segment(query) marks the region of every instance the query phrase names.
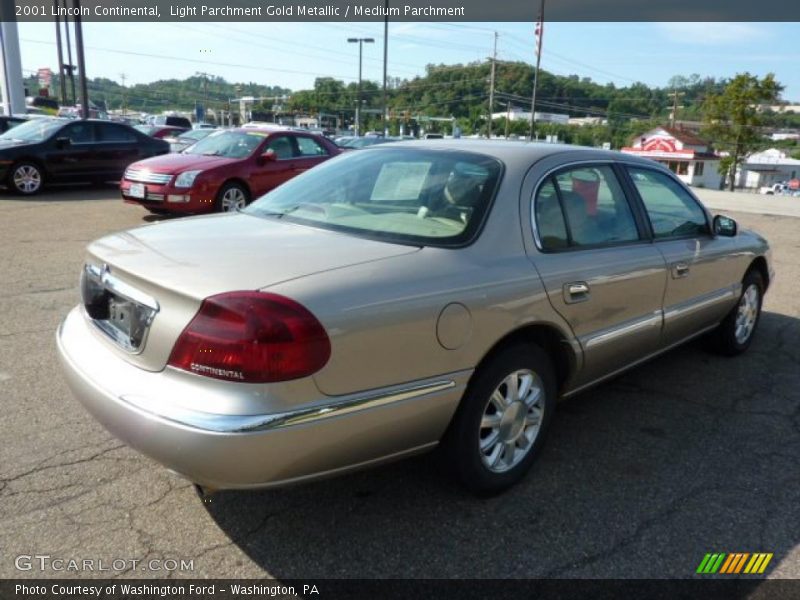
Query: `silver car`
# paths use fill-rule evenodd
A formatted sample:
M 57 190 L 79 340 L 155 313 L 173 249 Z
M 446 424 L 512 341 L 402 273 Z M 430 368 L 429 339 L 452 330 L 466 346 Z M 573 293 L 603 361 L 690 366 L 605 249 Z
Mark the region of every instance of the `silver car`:
M 557 145 L 455 140 L 386 144 L 333 159 L 270 192 L 238 214 L 192 218 L 155 224 L 105 237 L 91 244 L 81 278 L 83 300 L 58 327 L 58 348 L 71 389 L 88 410 L 117 437 L 206 490 L 279 486 L 345 472 L 443 446 L 441 455 L 464 484 L 479 492 L 498 492 L 521 479 L 539 453 L 559 398 L 570 396 L 704 333 L 722 354 L 739 354 L 751 344 L 765 293 L 773 277 L 767 241 L 723 216 L 712 217 L 689 190 L 668 170 L 651 161 L 611 152 Z

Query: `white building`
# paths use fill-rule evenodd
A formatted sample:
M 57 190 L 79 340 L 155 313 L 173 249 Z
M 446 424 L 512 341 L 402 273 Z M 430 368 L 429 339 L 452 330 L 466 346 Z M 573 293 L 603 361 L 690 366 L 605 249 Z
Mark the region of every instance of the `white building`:
M 786 181 L 800 177 L 800 160 L 792 159 L 784 151 L 773 148 L 757 153 L 751 154 L 744 162 L 737 171 L 737 186 L 745 188 L 758 188 Z
M 492 113 L 492 121 L 504 118 L 508 118 L 509 121 L 514 121 L 521 120 L 526 122 L 530 121 L 531 115 L 530 111 L 524 111 L 513 106 L 510 110 L 506 111 Z M 534 115 L 536 122 L 544 122 L 561 124 L 565 125 L 569 123 L 569 115 L 565 114 L 537 112 Z
M 719 189 L 722 179 L 719 170 L 720 157 L 711 150 L 709 142 L 688 131 L 662 126 L 648 131 L 632 140 L 632 146 L 620 149 L 624 153 L 645 157 L 666 165 L 683 181 L 689 185 L 714 189 Z

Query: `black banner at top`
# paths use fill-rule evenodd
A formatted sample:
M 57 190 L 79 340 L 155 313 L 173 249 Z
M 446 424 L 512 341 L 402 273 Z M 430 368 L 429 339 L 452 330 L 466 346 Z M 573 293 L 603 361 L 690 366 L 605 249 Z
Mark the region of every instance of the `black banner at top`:
M 84 21 L 207 22 L 263 21 L 267 22 L 288 21 L 298 22 L 333 21 L 350 22 L 389 21 L 520 22 L 538 21 L 542 5 L 541 0 L 341 0 L 70 0 L 65 3 L 51 0 L 2 0 L 1 20 L 35 21 L 42 22 L 79 15 Z M 545 20 L 572 22 L 669 22 L 800 21 L 800 2 L 793 0 L 643 0 L 544 0 Z

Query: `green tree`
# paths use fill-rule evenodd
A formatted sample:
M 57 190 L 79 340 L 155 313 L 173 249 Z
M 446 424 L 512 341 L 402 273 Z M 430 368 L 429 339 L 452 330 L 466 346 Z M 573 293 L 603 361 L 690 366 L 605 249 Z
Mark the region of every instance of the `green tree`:
M 762 79 L 748 73 L 742 73 L 728 81 L 722 92 L 709 94 L 706 98 L 702 108 L 704 125 L 703 132 L 714 144 L 718 150 L 728 151 L 729 155 L 720 161 L 720 173 L 729 177 L 729 190 L 734 191 L 736 169 L 747 155 L 759 148 L 762 138 L 758 128 L 762 123 L 759 105 L 776 101 L 783 87 L 775 79 L 773 74 L 769 73 Z

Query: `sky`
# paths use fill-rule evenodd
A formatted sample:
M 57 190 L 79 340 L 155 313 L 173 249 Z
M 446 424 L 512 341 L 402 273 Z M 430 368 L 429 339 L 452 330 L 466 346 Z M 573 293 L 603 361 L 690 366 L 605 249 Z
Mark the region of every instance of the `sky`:
M 375 44 L 364 44 L 363 78 L 382 82 L 383 23 L 106 23 L 84 22 L 86 69 L 90 77 L 105 77 L 121 82 L 123 73 L 127 85 L 171 78 L 184 78 L 203 71 L 232 81 L 277 85 L 295 90 L 313 87 L 314 78 L 327 75 L 350 82 L 358 78 L 358 44 L 347 44 L 347 37 L 375 37 Z M 671 76 L 698 74 L 702 76 L 727 77 L 746 71 L 761 76 L 771 71 L 785 87 L 783 98 L 800 104 L 800 46 L 797 42 L 797 23 L 554 23 L 546 23 L 543 43 L 542 68 L 560 75 L 578 75 L 602 83 L 612 82 L 621 87 L 638 80 L 652 86 L 666 86 Z M 389 76 L 407 78 L 424 73 L 426 63 L 450 64 L 484 60 L 492 54 L 494 31 L 498 32 L 497 53 L 500 60 L 533 62 L 533 23 L 389 23 Z M 26 75 L 42 66 L 57 67 L 54 24 L 50 23 L 19 23 L 23 69 Z

